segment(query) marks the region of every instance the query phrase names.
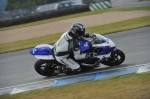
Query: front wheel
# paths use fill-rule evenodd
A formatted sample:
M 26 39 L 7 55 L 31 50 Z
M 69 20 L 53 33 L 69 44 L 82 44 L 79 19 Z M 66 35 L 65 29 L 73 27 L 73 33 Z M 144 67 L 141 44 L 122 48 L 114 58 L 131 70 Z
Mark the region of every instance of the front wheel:
M 57 75 L 54 70 L 55 70 L 56 61 L 50 60 L 39 60 L 35 63 L 34 67 L 37 73 L 38 73 L 43 76 L 53 76 Z
M 125 58 L 125 55 L 121 50 L 117 49 L 116 50 L 112 52 L 110 58 L 106 59 L 103 61 L 102 60 L 102 64 L 109 66 L 114 66 L 119 65 L 124 62 Z

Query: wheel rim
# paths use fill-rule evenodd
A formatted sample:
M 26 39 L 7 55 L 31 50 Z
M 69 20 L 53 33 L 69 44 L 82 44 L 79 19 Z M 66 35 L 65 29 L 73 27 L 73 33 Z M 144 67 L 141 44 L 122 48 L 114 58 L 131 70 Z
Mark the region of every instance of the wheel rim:
M 122 59 L 120 55 L 116 53 L 114 53 L 110 56 L 112 57 L 110 58 L 112 63 L 120 63 Z

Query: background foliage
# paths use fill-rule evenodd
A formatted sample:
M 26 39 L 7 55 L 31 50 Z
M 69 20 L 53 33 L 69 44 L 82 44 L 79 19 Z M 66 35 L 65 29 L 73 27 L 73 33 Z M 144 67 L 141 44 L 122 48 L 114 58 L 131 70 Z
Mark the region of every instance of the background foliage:
M 64 1 L 62 0 L 8 0 L 7 7 L 6 8 L 7 12 L 9 10 L 14 10 L 18 9 L 31 7 L 34 6 L 41 5 L 45 4 L 52 3 L 60 1 Z

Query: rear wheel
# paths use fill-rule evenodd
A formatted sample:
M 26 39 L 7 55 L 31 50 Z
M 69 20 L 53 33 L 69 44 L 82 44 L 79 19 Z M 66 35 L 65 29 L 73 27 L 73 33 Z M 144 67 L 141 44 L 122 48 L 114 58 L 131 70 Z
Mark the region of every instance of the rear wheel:
M 43 76 L 53 76 L 58 74 L 56 73 L 55 72 L 56 61 L 50 60 L 39 60 L 35 63 L 34 67 L 37 73 L 38 73 Z
M 124 62 L 125 59 L 125 55 L 121 50 L 117 49 L 111 53 L 111 57 L 103 61 L 102 60 L 102 64 L 109 66 L 114 66 L 119 65 Z

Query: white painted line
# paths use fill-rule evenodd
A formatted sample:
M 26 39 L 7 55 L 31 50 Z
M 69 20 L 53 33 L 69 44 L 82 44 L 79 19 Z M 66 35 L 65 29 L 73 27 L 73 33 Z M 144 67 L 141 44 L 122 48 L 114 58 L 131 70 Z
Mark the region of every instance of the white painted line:
M 13 86 L 8 87 L 0 88 L 0 90 L 12 88 L 17 87 L 26 86 L 33 85 L 46 82 L 55 81 L 55 79 L 49 79 L 51 80 L 46 80 L 34 82 L 29 83 L 25 84 L 24 84 Z
M 138 69 L 136 73 L 139 73 L 150 72 L 150 65 L 146 65 L 148 66 L 143 66 Z

